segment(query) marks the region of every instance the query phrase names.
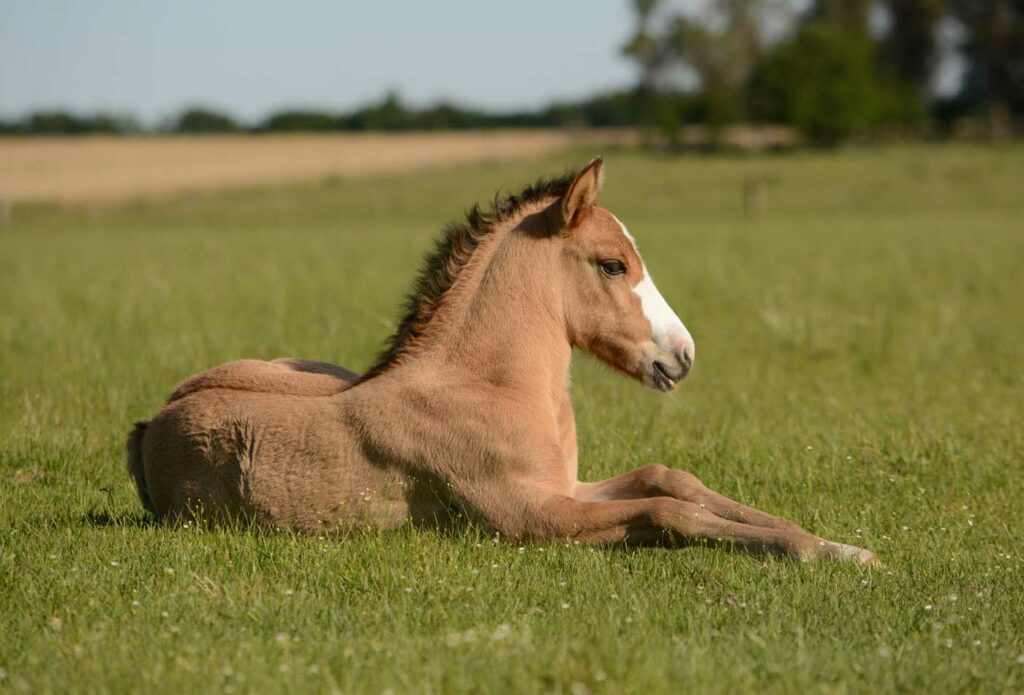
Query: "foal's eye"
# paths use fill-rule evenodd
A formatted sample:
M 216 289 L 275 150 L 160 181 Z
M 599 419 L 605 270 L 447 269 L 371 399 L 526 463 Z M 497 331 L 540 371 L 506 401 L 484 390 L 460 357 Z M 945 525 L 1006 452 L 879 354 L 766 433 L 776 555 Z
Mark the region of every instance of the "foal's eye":
M 600 262 L 599 264 L 602 271 L 609 276 L 615 276 L 623 274 L 626 272 L 626 267 L 624 263 L 618 260 L 608 260 Z

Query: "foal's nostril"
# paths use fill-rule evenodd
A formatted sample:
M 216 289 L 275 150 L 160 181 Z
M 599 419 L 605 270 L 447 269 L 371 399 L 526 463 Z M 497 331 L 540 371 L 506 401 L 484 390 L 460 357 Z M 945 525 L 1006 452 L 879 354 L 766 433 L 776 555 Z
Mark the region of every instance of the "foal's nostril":
M 688 372 L 692 366 L 693 360 L 692 350 L 686 348 L 677 356 L 684 372 Z

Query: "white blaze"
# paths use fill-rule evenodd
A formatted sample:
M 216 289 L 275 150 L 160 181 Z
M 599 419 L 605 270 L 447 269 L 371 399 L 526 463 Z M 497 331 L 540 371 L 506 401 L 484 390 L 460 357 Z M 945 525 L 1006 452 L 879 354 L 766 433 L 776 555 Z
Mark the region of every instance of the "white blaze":
M 633 292 L 640 298 L 642 309 L 652 328 L 652 338 L 657 346 L 664 351 L 672 353 L 687 352 L 692 360 L 694 353 L 694 343 L 691 335 L 682 322 L 663 297 L 655 285 L 641 257 L 643 275 L 642 280 L 633 288 Z M 615 218 L 627 238 L 633 245 L 638 257 L 640 256 L 635 240 L 622 222 Z

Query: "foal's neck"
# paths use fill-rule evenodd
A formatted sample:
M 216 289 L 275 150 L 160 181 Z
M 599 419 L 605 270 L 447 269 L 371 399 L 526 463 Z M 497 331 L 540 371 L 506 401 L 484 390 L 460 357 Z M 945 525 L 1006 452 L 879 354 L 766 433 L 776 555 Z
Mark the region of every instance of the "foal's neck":
M 446 373 L 468 376 L 496 387 L 512 389 L 529 398 L 539 396 L 556 405 L 566 391 L 571 349 L 566 333 L 562 285 L 558 267 L 560 247 L 558 236 L 549 234 L 546 206 L 535 206 L 494 232 L 476 251 L 447 296 L 443 307 L 434 318 L 433 339 L 421 356 Z

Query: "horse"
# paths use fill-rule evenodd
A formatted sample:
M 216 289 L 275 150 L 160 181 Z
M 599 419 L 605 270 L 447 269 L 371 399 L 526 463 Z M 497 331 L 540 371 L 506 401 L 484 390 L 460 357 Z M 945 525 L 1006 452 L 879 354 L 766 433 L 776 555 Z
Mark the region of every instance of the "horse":
M 803 560 L 833 559 L 865 566 L 878 563 L 870 550 L 822 539 L 791 521 L 746 506 L 709 489 L 693 474 L 656 463 L 598 482 L 579 481 L 574 415 L 568 388 L 571 352 L 576 347 L 653 389 L 669 393 L 689 374 L 695 359 L 694 339 L 657 289 L 626 226 L 598 203 L 605 165 L 599 156 L 576 173 L 535 183 L 514 194 L 497 197 L 489 210 L 473 207 L 463 223 L 449 225 L 426 261 L 406 306 L 406 315 L 376 362 L 362 375 L 328 363 L 292 359 L 236 361 L 186 379 L 152 421 L 137 423 L 127 442 L 128 467 L 143 505 L 160 520 L 205 518 L 239 520 L 319 534 L 367 528 L 390 529 L 405 524 L 439 528 L 469 517 L 509 542 L 580 542 L 602 544 L 720 545 Z

